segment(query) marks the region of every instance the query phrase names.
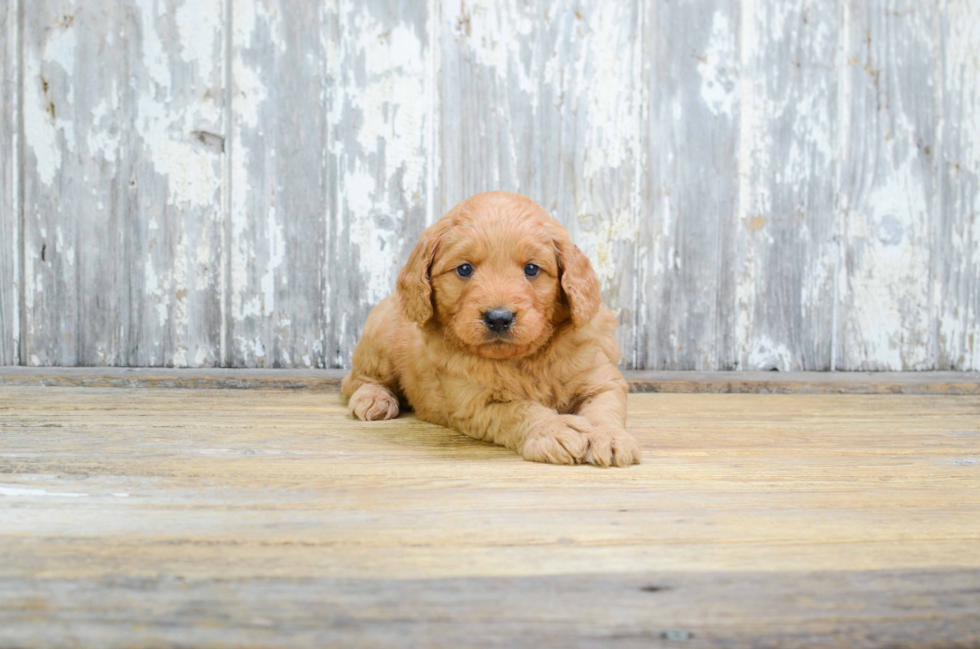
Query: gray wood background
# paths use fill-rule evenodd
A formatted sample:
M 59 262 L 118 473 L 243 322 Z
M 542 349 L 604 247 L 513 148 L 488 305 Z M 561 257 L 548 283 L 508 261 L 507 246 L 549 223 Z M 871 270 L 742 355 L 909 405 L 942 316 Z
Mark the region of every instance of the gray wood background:
M 419 231 L 468 194 L 494 188 L 525 192 L 563 221 L 594 263 L 608 304 L 619 313 L 625 367 L 655 369 L 908 370 L 980 368 L 980 5 L 976 0 L 580 0 L 394 0 L 299 2 L 284 0 L 4 0 L 0 16 L 0 364 L 53 365 L 343 367 L 370 308 L 388 292 Z

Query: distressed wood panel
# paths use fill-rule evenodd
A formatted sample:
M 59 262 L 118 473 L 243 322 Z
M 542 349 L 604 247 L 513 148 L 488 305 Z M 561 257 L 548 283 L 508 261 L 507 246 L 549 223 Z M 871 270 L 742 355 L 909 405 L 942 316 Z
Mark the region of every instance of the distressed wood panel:
M 100 5 L 60 0 L 33 1 L 26 17 L 24 45 L 25 201 L 25 293 L 26 299 L 25 362 L 34 365 L 212 365 L 218 361 L 221 148 L 213 134 L 222 132 L 223 79 L 222 8 L 221 0 L 145 2 Z
M 836 238 L 835 185 L 837 178 L 837 93 L 840 11 L 839 0 L 796 0 L 779 2 L 743 0 L 740 10 L 738 193 L 738 219 L 735 229 L 737 367 L 745 370 L 831 370 L 834 332 L 835 286 L 838 255 Z
M 941 86 L 941 156 L 939 160 L 940 198 L 936 237 L 933 242 L 935 259 L 934 284 L 937 302 L 938 354 L 937 364 L 940 369 L 980 370 L 980 6 L 969 0 L 950 0 L 942 18 L 943 48 Z
M 734 235 L 737 227 L 739 94 L 738 35 L 739 16 L 735 2 L 689 3 L 649 1 L 644 38 L 644 74 L 651 100 L 646 126 L 646 160 L 640 257 L 636 271 L 642 279 L 638 317 L 639 366 L 651 369 L 734 369 L 736 361 Z
M 18 68 L 19 36 L 19 2 L 7 1 L 0 6 L 0 86 L 0 366 L 19 363 L 20 291 L 20 267 L 19 248 L 20 244 L 19 175 L 19 73 Z
M 871 3 L 847 2 L 844 10 L 840 156 L 841 161 L 840 211 L 843 257 L 840 296 L 838 368 L 858 370 L 923 370 L 936 366 L 935 298 L 932 288 L 934 223 L 938 220 L 939 176 L 939 106 L 940 37 L 937 5 L 909 0 L 883 0 Z
M 0 82 L 0 364 L 289 367 L 345 367 L 370 308 L 393 288 L 394 278 L 422 228 L 471 193 L 496 188 L 528 193 L 562 221 L 595 264 L 607 303 L 619 313 L 625 367 L 658 369 L 857 370 L 980 369 L 980 121 L 980 23 L 976 2 L 899 0 L 714 0 L 708 3 L 632 0 L 626 2 L 342 0 L 302 5 L 277 0 L 145 0 L 91 5 L 74 0 L 23 3 L 23 40 L 15 1 L 0 8 Z
M 136 184 L 129 220 L 132 224 L 129 245 L 140 250 L 139 254 L 130 253 L 130 275 L 135 278 L 130 305 L 130 356 L 132 365 L 213 366 L 219 364 L 221 318 L 220 293 L 222 234 L 222 170 L 225 92 L 224 0 L 141 0 L 134 15 L 141 40 L 141 60 L 134 65 L 138 80 L 132 90 L 137 96 L 134 139 L 129 148 L 135 164 L 131 172 Z
M 231 203 L 228 302 L 226 306 L 226 365 L 238 367 L 323 367 L 325 363 L 324 331 L 327 260 L 327 112 L 327 39 L 331 35 L 324 3 L 299 3 L 274 0 L 231 0 L 232 26 L 232 137 L 229 151 Z
M 325 267 L 326 335 L 325 363 L 331 367 L 347 366 L 369 310 L 394 289 L 395 276 L 416 242 L 419 233 L 435 218 L 433 173 L 437 164 L 436 143 L 435 53 L 430 40 L 434 18 L 431 3 L 404 0 L 338 1 L 333 22 L 327 61 L 331 88 L 328 100 L 328 123 L 330 146 L 328 186 L 329 206 L 328 243 Z
M 618 314 L 625 366 L 636 365 L 633 331 L 636 323 L 635 262 L 640 217 L 639 174 L 641 115 L 645 95 L 641 73 L 641 16 L 639 2 L 603 2 L 599 0 L 570 4 L 563 1 L 458 2 L 443 0 L 440 31 L 442 148 L 441 171 L 442 211 L 476 192 L 500 189 L 528 194 L 563 223 L 593 263 L 602 285 L 604 300 Z

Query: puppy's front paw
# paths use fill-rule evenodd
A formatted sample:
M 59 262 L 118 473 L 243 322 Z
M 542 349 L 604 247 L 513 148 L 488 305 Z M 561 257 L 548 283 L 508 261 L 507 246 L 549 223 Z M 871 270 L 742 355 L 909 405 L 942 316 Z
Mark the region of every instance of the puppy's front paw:
M 398 400 L 389 389 L 381 385 L 370 383 L 365 383 L 356 390 L 349 400 L 348 409 L 349 413 L 364 421 L 385 420 L 397 417 L 399 413 Z
M 612 426 L 596 426 L 584 436 L 588 444 L 588 449 L 585 456 L 585 462 L 604 467 L 614 466 L 623 467 L 641 463 L 641 453 L 640 448 L 633 436 L 624 429 Z
M 521 449 L 521 455 L 526 460 L 538 462 L 567 465 L 581 463 L 585 456 L 588 446 L 583 434 L 592 428 L 587 418 L 575 415 L 554 415 L 533 423 Z

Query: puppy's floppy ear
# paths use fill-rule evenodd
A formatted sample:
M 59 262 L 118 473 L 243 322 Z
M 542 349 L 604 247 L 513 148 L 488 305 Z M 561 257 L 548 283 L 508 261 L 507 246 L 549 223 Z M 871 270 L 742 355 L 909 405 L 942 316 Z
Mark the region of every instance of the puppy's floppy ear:
M 579 327 L 591 321 L 601 307 L 600 283 L 588 259 L 575 244 L 566 235 L 555 238 L 558 257 L 560 284 L 568 304 L 573 325 Z
M 397 288 L 403 312 L 406 318 L 421 325 L 429 321 L 433 317 L 432 294 L 430 270 L 439 240 L 445 229 L 437 223 L 425 230 L 421 235 L 406 264 L 401 270 L 397 279 Z

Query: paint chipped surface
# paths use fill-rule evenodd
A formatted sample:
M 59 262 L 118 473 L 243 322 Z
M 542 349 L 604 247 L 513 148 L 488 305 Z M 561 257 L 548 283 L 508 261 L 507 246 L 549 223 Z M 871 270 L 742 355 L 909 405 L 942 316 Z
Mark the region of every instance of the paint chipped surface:
M 736 264 L 735 287 L 735 323 L 736 367 L 747 370 L 830 370 L 834 335 L 834 280 L 838 258 L 835 240 L 837 220 L 834 202 L 837 162 L 835 158 L 837 74 L 831 64 L 837 57 L 839 27 L 836 0 L 824 2 L 748 2 L 741 12 L 740 72 L 738 82 L 738 167 L 737 226 L 734 231 Z M 792 61 L 774 73 L 773 60 Z
M 432 173 L 435 165 L 432 133 L 435 126 L 435 87 L 438 80 L 427 34 L 435 27 L 430 4 L 398 5 L 388 2 L 341 2 L 331 17 L 337 26 L 336 38 L 329 43 L 330 73 L 336 84 L 328 99 L 327 126 L 331 135 L 329 163 L 334 175 L 330 180 L 333 223 L 326 274 L 328 287 L 325 325 L 329 335 L 324 362 L 331 366 L 347 365 L 361 328 L 371 308 L 393 290 L 395 277 L 422 229 L 432 220 Z
M 745 0 L 735 12 L 730 3 L 566 2 L 345 1 L 300 7 L 282 0 L 141 0 L 95 13 L 74 2 L 25 5 L 23 44 L 7 8 L 0 9 L 0 66 L 5 82 L 16 74 L 18 49 L 23 49 L 23 143 L 17 143 L 19 116 L 5 108 L 0 124 L 0 280 L 0 361 L 44 365 L 345 366 L 370 308 L 392 290 L 396 274 L 423 228 L 471 193 L 497 188 L 527 193 L 563 222 L 597 269 L 606 303 L 619 315 L 625 366 L 658 369 L 980 369 L 980 145 L 977 141 L 980 11 L 967 2 L 866 13 L 834 0 Z M 20 242 L 17 167 L 24 170 L 24 245 Z
M 218 230 L 222 164 L 220 153 L 202 145 L 192 133 L 221 133 L 222 0 L 146 2 L 90 13 L 74 2 L 55 7 L 34 5 L 25 22 L 25 147 L 35 164 L 25 175 L 25 362 L 43 365 L 167 365 L 216 364 L 213 325 L 217 322 Z M 193 51 L 184 51 L 179 31 L 194 31 Z M 105 65 L 105 60 L 126 60 L 127 66 Z
M 940 136 L 942 140 L 940 171 L 940 224 L 933 244 L 939 252 L 932 285 L 938 320 L 938 350 L 937 369 L 980 370 L 980 106 L 980 8 L 974 3 L 964 2 L 948 4 L 946 22 L 949 32 L 944 42 L 945 59 L 942 77 L 935 82 L 943 88 L 944 102 Z
M 935 308 L 931 282 L 934 261 L 930 247 L 937 218 L 937 160 L 931 149 L 938 146 L 937 119 L 940 109 L 930 94 L 921 99 L 920 89 L 930 87 L 941 64 L 939 45 L 935 40 L 937 12 L 931 9 L 916 12 L 900 22 L 882 15 L 849 12 L 846 17 L 846 57 L 855 61 L 844 77 L 842 140 L 844 144 L 840 202 L 845 246 L 841 272 L 841 365 L 848 370 L 927 370 L 936 368 Z M 901 42 L 905 57 L 893 58 L 895 43 Z M 878 38 L 867 38 L 872 31 Z
M 16 92 L 0 92 L 0 365 L 15 365 L 20 361 L 21 277 L 19 178 L 20 173 L 19 108 Z M 0 83 L 14 87 L 20 87 L 18 75 L 18 54 L 20 47 L 16 6 L 8 2 L 0 5 Z
M 713 113 L 731 115 L 735 105 L 735 95 L 733 91 L 736 85 L 737 71 L 733 66 L 736 59 L 735 32 L 725 11 L 718 9 L 712 16 L 710 36 L 705 51 L 699 55 L 697 70 L 701 78 L 701 98 Z M 745 34 L 744 38 L 751 44 L 752 34 Z M 751 13 L 751 9 L 747 7 L 745 11 Z
M 231 124 L 228 163 L 228 222 L 230 247 L 227 251 L 227 283 L 223 363 L 246 367 L 289 367 L 310 356 L 312 366 L 323 367 L 323 346 L 325 308 L 323 296 L 327 263 L 326 238 L 331 217 L 327 207 L 327 143 L 325 126 L 327 74 L 326 40 L 331 28 L 326 5 L 312 5 L 301 11 L 290 3 L 273 0 L 251 0 L 234 3 L 231 40 Z
M 24 120 L 25 142 L 34 155 L 37 175 L 41 182 L 49 186 L 54 182 L 55 176 L 61 166 L 61 148 L 72 151 L 74 147 L 74 122 L 64 117 L 74 103 L 75 52 L 77 45 L 76 28 L 56 26 L 49 35 L 42 54 L 38 56 L 25 56 L 25 63 Z

